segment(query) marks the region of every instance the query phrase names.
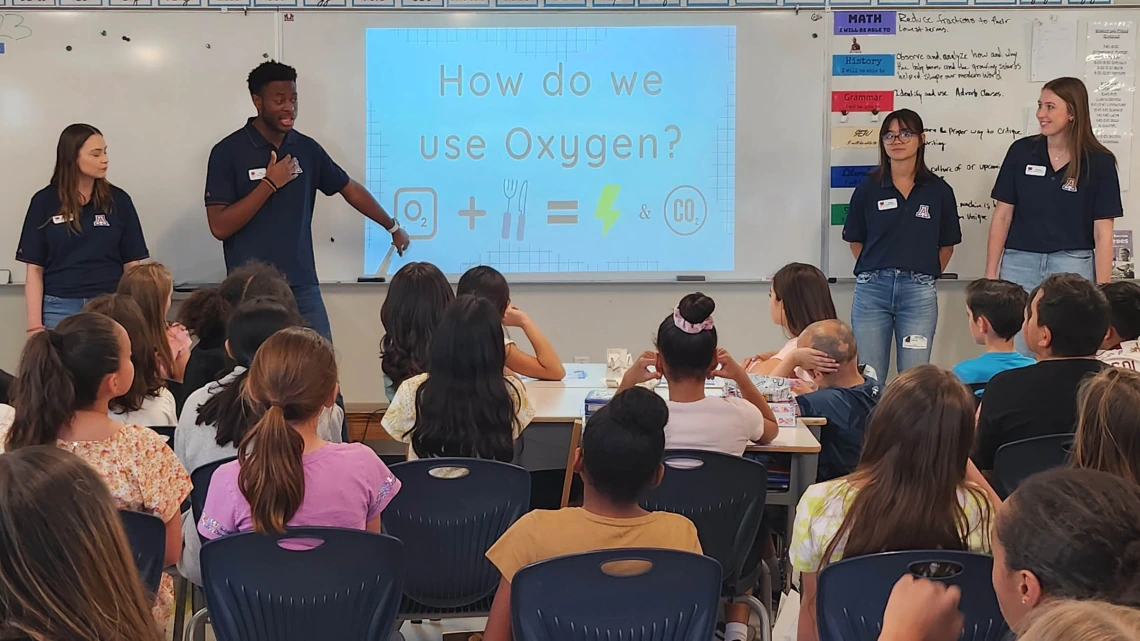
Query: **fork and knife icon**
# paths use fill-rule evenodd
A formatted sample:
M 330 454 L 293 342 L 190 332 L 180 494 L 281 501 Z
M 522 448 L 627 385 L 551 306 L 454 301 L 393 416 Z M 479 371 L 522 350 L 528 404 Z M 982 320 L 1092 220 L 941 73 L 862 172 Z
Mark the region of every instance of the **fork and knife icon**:
M 526 220 L 526 204 L 528 188 L 528 181 L 519 181 L 507 178 L 504 182 L 503 192 L 507 202 L 506 209 L 503 216 L 502 238 L 507 241 L 511 235 L 512 218 L 511 203 L 517 198 L 517 225 L 516 240 L 520 241 L 524 239 Z

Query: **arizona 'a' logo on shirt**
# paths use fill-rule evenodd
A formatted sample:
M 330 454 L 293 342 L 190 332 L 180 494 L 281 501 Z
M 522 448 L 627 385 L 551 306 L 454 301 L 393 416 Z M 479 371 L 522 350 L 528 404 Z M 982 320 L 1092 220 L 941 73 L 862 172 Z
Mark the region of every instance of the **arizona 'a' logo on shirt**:
M 921 205 L 918 210 L 916 214 L 916 218 L 930 219 L 930 214 L 928 205 Z
M 107 220 L 106 215 L 102 214 L 96 214 L 95 216 L 93 225 L 96 226 L 109 227 L 110 225 Z
M 1073 192 L 1077 192 L 1077 186 L 1075 178 L 1068 178 L 1065 182 L 1062 187 L 1063 191 Z

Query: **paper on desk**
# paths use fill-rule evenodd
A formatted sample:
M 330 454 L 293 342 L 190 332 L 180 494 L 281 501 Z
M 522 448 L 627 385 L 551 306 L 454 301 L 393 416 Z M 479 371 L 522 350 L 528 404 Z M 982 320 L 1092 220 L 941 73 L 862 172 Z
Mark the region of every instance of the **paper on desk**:
M 1063 16 L 1055 14 L 1045 18 L 1035 18 L 1033 24 L 1031 58 L 1031 80 L 1035 82 L 1045 82 L 1059 77 L 1076 76 L 1078 21 L 1077 17 Z

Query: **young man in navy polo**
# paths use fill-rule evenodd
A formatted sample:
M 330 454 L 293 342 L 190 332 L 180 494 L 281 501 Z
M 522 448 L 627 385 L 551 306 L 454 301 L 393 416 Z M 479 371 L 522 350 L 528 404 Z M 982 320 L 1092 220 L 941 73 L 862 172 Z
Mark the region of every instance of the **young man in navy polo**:
M 366 189 L 347 175 L 315 140 L 294 130 L 298 101 L 295 68 L 271 60 L 256 67 L 248 76 L 248 85 L 257 114 L 241 128 L 218 143 L 211 151 L 207 173 L 205 201 L 210 232 L 222 242 L 228 272 L 253 259 L 272 264 L 286 275 L 303 316 L 312 328 L 331 340 L 331 328 L 319 288 L 315 265 L 311 226 L 317 190 L 328 196 L 340 193 L 349 204 L 392 234 L 393 243 L 401 255 L 410 243 L 407 233 L 388 215 Z

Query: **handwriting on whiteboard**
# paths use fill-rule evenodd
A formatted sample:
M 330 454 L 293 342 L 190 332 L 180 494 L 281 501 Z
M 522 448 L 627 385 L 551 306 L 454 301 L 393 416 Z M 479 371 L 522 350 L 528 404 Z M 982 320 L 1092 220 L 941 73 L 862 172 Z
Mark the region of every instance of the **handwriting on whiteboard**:
M 0 14 L 0 39 L 21 40 L 29 37 L 33 35 L 32 29 L 24 24 L 24 17 L 19 14 L 13 14 Z

